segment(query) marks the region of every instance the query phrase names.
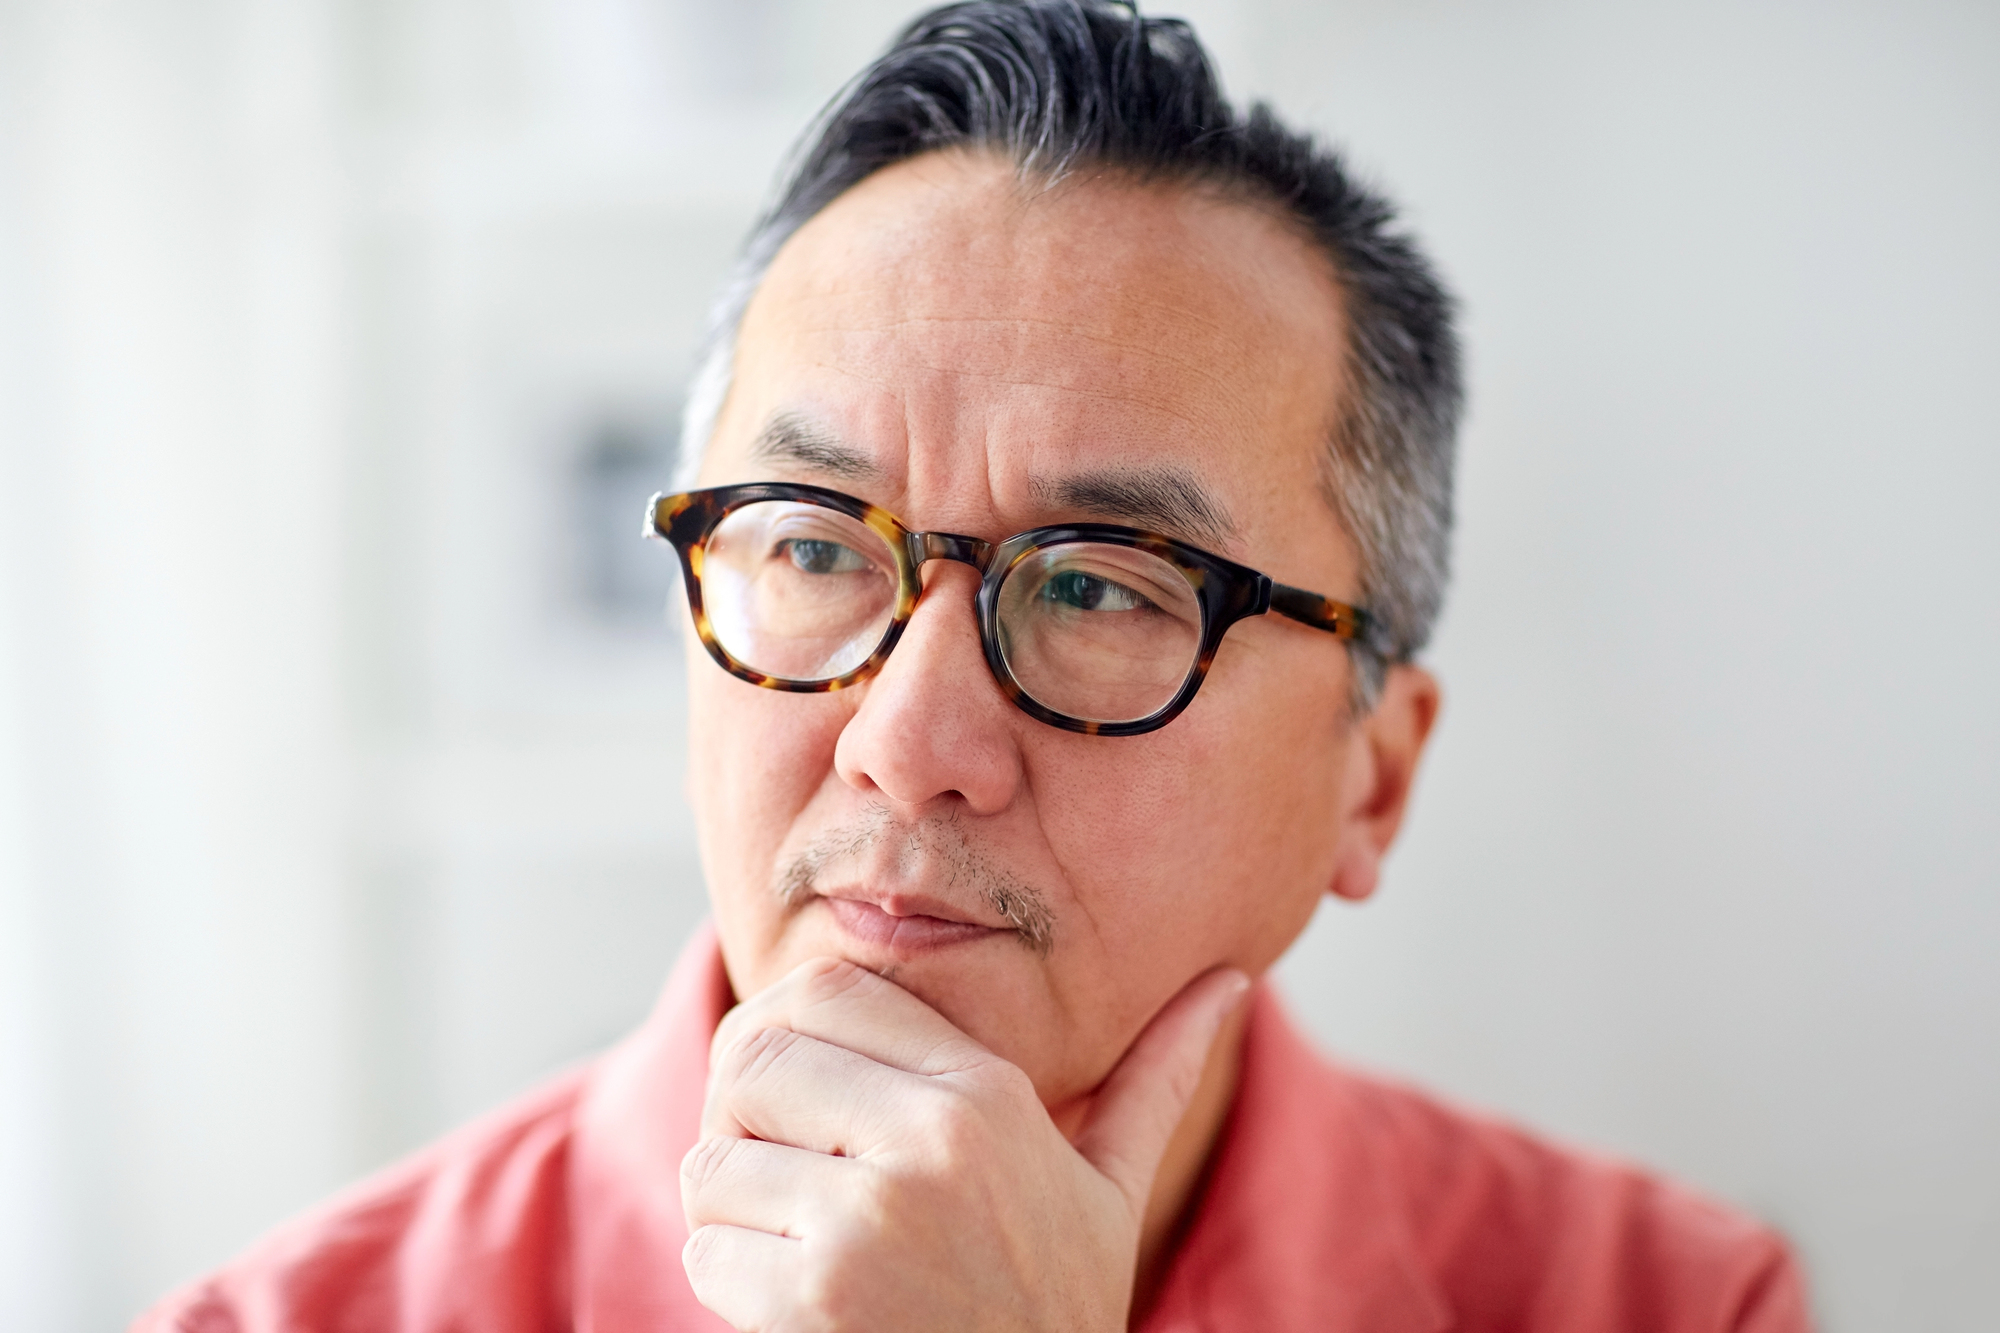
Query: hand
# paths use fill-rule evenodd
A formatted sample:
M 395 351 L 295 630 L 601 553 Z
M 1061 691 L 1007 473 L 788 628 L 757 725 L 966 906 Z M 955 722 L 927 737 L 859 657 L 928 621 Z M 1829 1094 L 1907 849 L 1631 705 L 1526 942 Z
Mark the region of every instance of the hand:
M 1095 1095 L 1073 1145 L 1059 1132 L 1024 1073 L 982 1047 L 905 989 L 849 962 L 818 958 L 731 1012 L 716 1031 L 701 1142 L 682 1161 L 682 1195 L 691 1233 L 682 1258 L 697 1298 L 744 1333 L 838 1330 L 1041 1329 L 1077 1333 L 1126 1329 L 1142 1222 L 1158 1163 L 1196 1087 L 1215 1033 L 1249 983 L 1239 971 L 1214 971 L 1188 984 L 1150 1023 Z

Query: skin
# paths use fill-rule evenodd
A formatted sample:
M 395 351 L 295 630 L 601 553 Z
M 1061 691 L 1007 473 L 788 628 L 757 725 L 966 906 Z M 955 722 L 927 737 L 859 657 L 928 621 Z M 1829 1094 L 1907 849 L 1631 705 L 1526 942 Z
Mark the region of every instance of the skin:
M 691 642 L 691 797 L 725 958 L 740 1004 L 717 1033 L 703 1140 L 683 1168 L 690 1277 L 701 1299 L 740 1328 L 1122 1328 L 1144 1315 L 1233 1094 L 1242 1023 L 1235 1000 L 1298 936 L 1324 893 L 1365 899 L 1400 823 L 1440 694 L 1415 666 L 1393 667 L 1374 711 L 1352 715 L 1348 655 L 1335 637 L 1271 615 L 1232 628 L 1192 706 L 1160 731 L 1119 739 L 1072 734 L 1030 719 L 999 691 L 981 656 L 969 566 L 933 561 L 915 615 L 879 676 L 834 694 L 780 694 L 727 676 Z M 1341 293 L 1327 260 L 1276 212 L 1199 188 L 1088 172 L 1053 187 L 1023 182 L 1006 162 L 954 152 L 883 169 L 836 201 L 786 243 L 744 317 L 731 388 L 706 456 L 701 485 L 780 479 L 829 485 L 883 506 L 910 526 L 999 540 L 1030 527 L 1087 519 L 1161 529 L 1159 513 L 1126 513 L 1075 480 L 1179 475 L 1203 489 L 1226 523 L 1185 539 L 1295 585 L 1356 601 L 1358 557 L 1324 494 L 1322 451 L 1345 400 Z M 1050 948 L 1030 948 L 979 889 L 997 878 L 1030 888 L 1048 910 Z M 812 897 L 788 903 L 773 884 L 808 848 L 823 851 Z

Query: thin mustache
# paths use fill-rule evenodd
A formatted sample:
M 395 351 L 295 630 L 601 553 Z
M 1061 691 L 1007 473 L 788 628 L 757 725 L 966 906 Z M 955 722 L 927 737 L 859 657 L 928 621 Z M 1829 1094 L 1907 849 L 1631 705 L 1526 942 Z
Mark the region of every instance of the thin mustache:
M 784 865 L 775 878 L 775 892 L 787 909 L 798 910 L 817 896 L 817 884 L 826 869 L 857 858 L 901 832 L 907 840 L 901 855 L 932 857 L 950 870 L 946 891 L 966 883 L 1014 930 L 1025 946 L 1044 958 L 1054 951 L 1054 916 L 1043 893 L 992 862 L 968 841 L 954 814 L 927 817 L 900 830 L 886 806 L 872 805 L 859 818 L 844 826 L 823 832 Z

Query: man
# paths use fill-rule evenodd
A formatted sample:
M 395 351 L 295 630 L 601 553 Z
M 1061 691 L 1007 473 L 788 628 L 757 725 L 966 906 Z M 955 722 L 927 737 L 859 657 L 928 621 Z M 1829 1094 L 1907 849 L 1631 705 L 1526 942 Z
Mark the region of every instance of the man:
M 603 1059 L 358 1189 L 142 1319 L 145 1329 L 1545 1329 L 1802 1329 L 1802 1289 L 1782 1243 L 1762 1228 L 1658 1181 L 1326 1065 L 1294 1032 L 1259 978 L 1302 930 L 1322 894 L 1367 898 L 1403 815 L 1440 692 L 1416 661 L 1442 600 L 1459 384 L 1447 297 L 1384 203 L 1261 109 L 1236 119 L 1187 28 L 1081 0 L 953 5 L 920 19 L 831 108 L 751 244 L 690 408 L 683 490 L 658 500 L 649 522 L 679 553 L 691 612 L 691 774 L 715 925 L 691 943 L 649 1025 Z

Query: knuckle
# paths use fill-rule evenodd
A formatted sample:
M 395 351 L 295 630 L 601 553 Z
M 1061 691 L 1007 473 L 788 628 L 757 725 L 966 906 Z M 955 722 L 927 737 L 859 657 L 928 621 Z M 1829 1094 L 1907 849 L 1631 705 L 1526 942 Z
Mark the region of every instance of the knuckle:
M 681 1164 L 681 1175 L 684 1187 L 697 1188 L 711 1183 L 724 1174 L 739 1140 L 725 1136 L 716 1136 L 701 1140 L 684 1157 Z
M 740 1004 L 725 1013 L 718 1024 L 710 1044 L 710 1063 L 712 1068 L 720 1066 L 726 1054 L 738 1039 L 746 1021 L 745 1015 L 750 1005 Z
M 848 960 L 839 958 L 817 958 L 801 966 L 796 975 L 802 1003 L 809 1008 L 837 1001 L 845 997 L 866 993 L 882 984 L 878 975 Z
M 701 1226 L 692 1232 L 683 1248 L 682 1258 L 683 1266 L 692 1281 L 699 1285 L 711 1272 L 718 1258 L 718 1249 L 721 1237 L 719 1228 L 715 1226 Z
M 851 1174 L 851 1195 L 845 1202 L 840 1223 L 826 1228 L 823 1234 L 836 1249 L 847 1243 L 854 1234 L 870 1235 L 883 1233 L 900 1210 L 902 1187 L 899 1178 L 874 1166 L 857 1162 L 858 1169 Z
M 748 1082 L 770 1073 L 785 1062 L 796 1049 L 799 1039 L 789 1028 L 767 1026 L 748 1031 L 733 1043 L 730 1050 L 731 1062 L 739 1079 Z
M 946 1086 L 935 1088 L 925 1097 L 918 1115 L 924 1136 L 934 1149 L 949 1161 L 965 1161 L 977 1152 L 983 1126 L 976 1105 L 969 1096 L 955 1088 Z
M 1038 1108 L 1041 1104 L 1040 1097 L 1028 1075 L 1016 1065 L 1001 1059 L 991 1059 L 972 1072 L 977 1085 L 1001 1100 L 1022 1104 L 1031 1102 Z
M 849 1246 L 834 1243 L 826 1247 L 803 1271 L 799 1297 L 800 1312 L 808 1319 L 806 1326 L 821 1329 L 844 1329 L 869 1327 L 860 1318 L 864 1303 L 856 1287 L 861 1266 Z

